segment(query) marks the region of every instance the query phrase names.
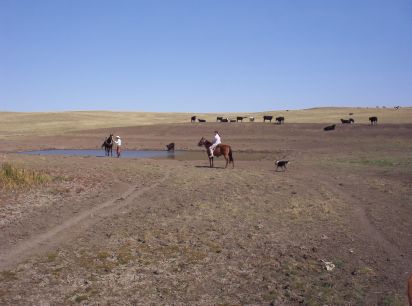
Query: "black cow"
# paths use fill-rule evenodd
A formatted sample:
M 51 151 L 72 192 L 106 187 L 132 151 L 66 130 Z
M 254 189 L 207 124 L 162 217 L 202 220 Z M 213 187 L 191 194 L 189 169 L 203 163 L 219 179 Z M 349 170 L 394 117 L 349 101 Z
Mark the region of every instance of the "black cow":
M 282 115 L 281 117 L 276 117 L 277 124 L 282 124 L 283 121 L 284 123 L 284 119 L 285 119 Z
M 276 162 L 275 160 L 276 170 L 277 172 L 278 170 L 278 168 L 284 169 L 284 172 L 287 168 L 286 165 L 287 165 L 289 161 L 287 160 L 277 160 Z
M 238 116 L 237 115 L 236 122 L 240 122 L 238 121 L 243 122 L 243 119 L 247 118 L 248 117 L 244 117 Z
M 218 122 L 222 122 L 223 118 L 224 117 L 217 117 L 216 121 Z
M 203 123 L 207 121 L 204 119 L 200 119 L 199 117 L 198 122 Z
M 324 128 L 324 131 L 328 131 L 335 130 L 335 126 L 336 126 L 334 123 L 333 125 L 327 126 Z
M 228 118 L 222 118 L 221 122 L 229 122 Z
M 166 144 L 167 151 L 174 151 L 175 147 L 175 143 L 171 143 L 167 145 Z
M 273 118 L 273 116 L 265 115 L 263 117 L 264 123 L 267 119 L 268 121 L 269 119 L 270 123 Z
M 191 122 L 196 122 L 196 118 L 198 118 L 196 116 L 192 116 L 191 118 Z
M 369 117 L 369 121 L 371 122 L 371 125 L 377 124 L 378 118 L 375 116 L 371 116 L 373 117 Z
M 349 119 L 345 120 L 347 119 L 341 119 L 342 124 L 349 124 L 354 123 L 354 119 L 350 118 Z

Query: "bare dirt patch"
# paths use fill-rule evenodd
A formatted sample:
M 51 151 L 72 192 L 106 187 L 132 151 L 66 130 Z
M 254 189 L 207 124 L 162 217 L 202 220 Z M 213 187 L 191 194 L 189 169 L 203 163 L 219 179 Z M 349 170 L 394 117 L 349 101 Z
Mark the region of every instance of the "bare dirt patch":
M 54 178 L 46 184 L 22 190 L 1 192 L 0 277 L 0 303 L 9 305 L 24 304 L 217 304 L 402 305 L 406 303 L 405 289 L 407 276 L 412 271 L 412 224 L 410 217 L 412 198 L 412 159 L 412 125 L 342 126 L 332 133 L 324 133 L 321 124 L 220 124 L 173 124 L 91 130 L 54 136 L 5 140 L 0 145 L 0 162 L 8 162 L 43 171 Z M 218 128 L 224 141 L 234 147 L 235 169 L 210 169 L 204 153 L 189 159 L 125 159 L 86 157 L 28 156 L 12 153 L 20 150 L 50 148 L 94 148 L 100 146 L 100 138 L 111 132 L 122 135 L 127 149 L 163 149 L 165 144 L 174 141 L 178 149 L 199 150 L 196 144 L 201 137 L 210 135 Z M 275 172 L 274 159 L 285 155 L 291 162 L 286 172 Z M 236 159 L 238 151 L 260 157 Z M 332 262 L 335 268 L 327 272 L 324 262 Z M 224 166 L 224 160 L 217 160 L 216 166 Z

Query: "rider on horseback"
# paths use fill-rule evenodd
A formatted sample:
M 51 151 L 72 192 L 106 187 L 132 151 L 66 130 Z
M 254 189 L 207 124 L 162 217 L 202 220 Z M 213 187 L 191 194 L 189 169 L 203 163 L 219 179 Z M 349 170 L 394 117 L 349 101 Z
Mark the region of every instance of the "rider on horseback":
M 220 144 L 221 144 L 221 139 L 219 134 L 218 131 L 215 131 L 215 134 L 213 139 L 213 143 L 210 147 L 209 149 L 210 151 L 210 156 L 208 157 L 213 157 L 213 152 L 216 147 Z

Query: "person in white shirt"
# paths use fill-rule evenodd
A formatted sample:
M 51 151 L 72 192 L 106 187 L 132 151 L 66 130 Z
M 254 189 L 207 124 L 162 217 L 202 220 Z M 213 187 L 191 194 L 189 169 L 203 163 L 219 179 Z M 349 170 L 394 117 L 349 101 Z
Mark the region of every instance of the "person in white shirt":
M 217 145 L 221 144 L 221 138 L 218 132 L 219 131 L 215 131 L 215 136 L 214 134 L 213 142 L 209 149 L 210 149 L 210 157 L 213 157 L 213 152 Z
M 116 151 L 118 159 L 119 158 L 121 154 L 121 141 L 122 143 L 120 136 L 116 136 L 116 139 L 118 140 L 114 140 L 114 142 L 117 146 Z

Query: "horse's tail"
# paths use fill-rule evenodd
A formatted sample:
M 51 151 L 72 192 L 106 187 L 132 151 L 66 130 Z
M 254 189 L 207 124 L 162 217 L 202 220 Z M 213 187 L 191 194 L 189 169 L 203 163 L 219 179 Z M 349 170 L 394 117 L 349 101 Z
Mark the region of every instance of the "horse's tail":
M 234 161 L 232 153 L 232 149 L 230 147 L 229 152 L 229 163 L 233 163 L 233 168 L 234 166 Z

